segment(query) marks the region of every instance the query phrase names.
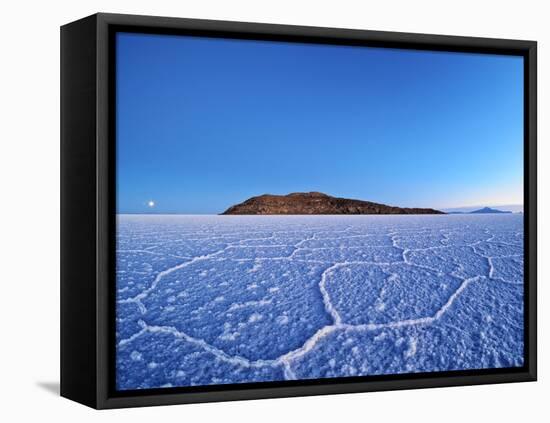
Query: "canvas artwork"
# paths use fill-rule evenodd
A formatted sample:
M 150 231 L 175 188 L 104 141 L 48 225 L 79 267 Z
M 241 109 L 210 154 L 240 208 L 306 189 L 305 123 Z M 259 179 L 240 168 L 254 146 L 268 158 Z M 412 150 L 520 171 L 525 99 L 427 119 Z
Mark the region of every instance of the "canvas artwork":
M 117 391 L 406 374 L 523 367 L 524 363 L 524 158 L 523 57 L 518 56 L 173 35 L 121 33 L 116 34 L 116 320 L 115 382 Z

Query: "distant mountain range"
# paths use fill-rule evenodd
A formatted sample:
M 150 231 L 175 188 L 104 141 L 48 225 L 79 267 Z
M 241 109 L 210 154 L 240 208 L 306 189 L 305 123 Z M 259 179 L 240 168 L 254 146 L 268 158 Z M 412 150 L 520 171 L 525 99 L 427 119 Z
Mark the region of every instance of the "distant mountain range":
M 273 195 L 269 194 L 253 197 L 239 204 L 233 205 L 226 210 L 222 215 L 333 215 L 408 214 L 446 214 L 441 211 L 429 208 L 403 208 L 367 201 L 334 197 L 318 192 L 307 192 L 305 193 L 293 193 L 286 195 Z
M 492 208 L 488 207 L 483 207 L 483 208 L 467 212 L 457 211 L 446 212 L 449 214 L 506 214 L 513 213 L 510 211 L 505 211 Z
M 483 207 L 485 208 L 480 209 L 470 212 L 472 214 L 496 214 L 509 213 L 513 213 L 510 211 L 505 211 L 487 207 Z
M 479 209 L 489 208 L 501 211 L 509 211 L 513 213 L 523 212 L 524 208 L 522 204 L 493 204 L 487 203 L 485 204 L 480 204 L 478 205 L 448 208 L 441 208 L 440 210 L 444 212 L 449 214 L 453 214 L 456 212 L 469 213 L 475 211 Z

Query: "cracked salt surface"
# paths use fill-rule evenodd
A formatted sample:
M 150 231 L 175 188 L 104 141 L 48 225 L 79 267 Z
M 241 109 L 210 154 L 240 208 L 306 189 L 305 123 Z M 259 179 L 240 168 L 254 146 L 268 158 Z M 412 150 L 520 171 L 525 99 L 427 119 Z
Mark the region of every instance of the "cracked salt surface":
M 523 215 L 353 216 L 141 216 L 119 215 L 117 233 L 116 383 L 119 390 L 233 383 L 523 366 Z

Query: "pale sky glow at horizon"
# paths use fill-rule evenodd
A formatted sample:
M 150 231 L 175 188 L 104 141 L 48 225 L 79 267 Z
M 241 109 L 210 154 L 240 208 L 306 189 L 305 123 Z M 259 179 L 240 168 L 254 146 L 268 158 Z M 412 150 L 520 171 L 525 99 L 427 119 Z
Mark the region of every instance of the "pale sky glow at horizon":
M 291 192 L 319 191 L 338 197 L 354 198 L 403 207 L 430 207 L 440 209 L 473 206 L 521 205 L 523 201 L 523 58 L 516 56 L 421 51 L 179 36 L 118 33 L 117 42 L 117 213 L 162 213 L 207 214 L 220 213 L 232 205 L 261 194 L 287 194 Z

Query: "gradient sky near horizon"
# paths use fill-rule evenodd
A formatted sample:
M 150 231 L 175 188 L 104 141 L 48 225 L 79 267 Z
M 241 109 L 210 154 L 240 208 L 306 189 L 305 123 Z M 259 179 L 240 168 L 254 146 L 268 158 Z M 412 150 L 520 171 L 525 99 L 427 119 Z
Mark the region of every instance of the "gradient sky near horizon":
M 440 52 L 177 36 L 118 33 L 117 38 L 117 212 L 122 213 L 176 213 L 189 214 L 218 213 L 253 196 L 317 190 L 335 196 L 373 201 L 397 206 L 446 208 L 482 205 L 523 204 L 523 58 L 512 56 Z

